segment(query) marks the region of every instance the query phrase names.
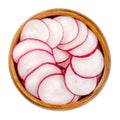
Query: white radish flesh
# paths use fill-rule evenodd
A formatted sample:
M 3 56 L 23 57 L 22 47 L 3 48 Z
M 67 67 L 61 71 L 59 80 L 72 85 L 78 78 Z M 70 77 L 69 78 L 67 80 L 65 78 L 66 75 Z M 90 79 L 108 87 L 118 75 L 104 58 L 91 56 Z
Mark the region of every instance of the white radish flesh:
M 75 73 L 82 77 L 89 77 L 87 78 L 91 77 L 94 77 L 101 73 L 102 69 L 103 71 L 104 65 L 104 59 L 102 54 L 100 50 L 99 52 L 98 48 L 94 53 L 87 57 L 79 58 L 81 57 L 72 57 L 71 62 L 72 69 L 73 69 Z
M 55 64 L 49 63 L 44 63 L 38 67 L 27 76 L 25 80 L 25 86 L 26 90 L 34 96 L 38 98 L 37 91 L 39 83 L 43 80 L 42 79 L 51 74 L 57 73 L 61 73 L 61 69 L 56 66 Z
M 55 48 L 57 45 L 58 47 L 58 45 L 61 41 L 63 37 L 63 29 L 60 23 L 54 20 L 49 18 L 42 19 L 42 21 L 48 26 L 49 32 L 50 33 L 49 37 L 47 41 L 47 45 L 48 44 L 52 47 L 50 48 Z
M 55 63 L 55 61 L 52 55 L 52 53 L 51 55 L 48 51 L 37 49 L 36 50 L 32 50 L 26 53 L 22 56 L 20 58 L 18 61 L 17 65 L 17 69 L 20 77 L 24 80 L 25 77 L 34 69 L 41 64 L 47 62 Z
M 70 56 L 66 51 L 61 50 L 57 48 L 54 48 L 53 50 L 53 54 L 55 59 L 57 63 L 61 63 L 67 60 Z
M 32 38 L 39 39 L 45 42 L 46 42 L 49 36 L 49 32 L 48 28 L 45 23 L 44 24 L 41 20 L 37 19 L 32 19 L 34 20 L 31 20 L 27 22 L 26 23 L 23 28 L 20 39 L 22 40 L 28 38 Z
M 60 22 L 61 26 L 62 25 L 64 33 L 63 39 L 60 44 L 65 44 L 71 42 L 74 38 L 75 40 L 76 35 L 77 37 L 78 31 L 78 27 L 77 23 L 74 18 L 67 16 L 57 16 L 59 17 L 55 17 L 54 20 L 58 20 L 56 21 Z
M 67 68 L 66 72 L 65 73 L 65 83 L 67 87 L 73 94 L 80 95 L 81 96 L 90 94 L 95 88 L 97 83 L 97 81 L 96 77 L 87 79 L 85 78 L 83 78 L 75 74 L 70 66 L 70 64 Z
M 15 62 L 17 62 L 20 56 L 29 51 L 35 49 L 42 49 L 47 51 L 51 53 L 52 53 L 52 49 L 45 43 L 44 42 L 37 39 L 32 39 L 28 38 L 30 39 L 26 39 L 18 43 L 15 47 L 13 51 L 13 58 Z
M 69 92 L 65 86 L 64 82 L 64 78 L 62 74 L 55 74 L 48 76 L 44 79 L 43 80 L 40 85 L 38 89 L 38 94 L 41 100 L 47 103 L 51 104 L 60 105 L 69 103 L 73 98 L 74 96 L 73 94 Z
M 97 48 L 98 42 L 96 35 L 90 30 L 88 32 L 88 37 L 87 37 L 85 42 L 81 45 L 69 51 L 69 53 L 73 55 L 74 56 L 78 56 L 83 57 L 88 56 Z
M 88 35 L 88 28 L 87 27 L 83 22 L 76 20 L 78 24 L 79 32 L 76 38 L 71 42 L 67 44 L 60 45 L 57 47 L 63 50 L 70 50 L 84 43 Z

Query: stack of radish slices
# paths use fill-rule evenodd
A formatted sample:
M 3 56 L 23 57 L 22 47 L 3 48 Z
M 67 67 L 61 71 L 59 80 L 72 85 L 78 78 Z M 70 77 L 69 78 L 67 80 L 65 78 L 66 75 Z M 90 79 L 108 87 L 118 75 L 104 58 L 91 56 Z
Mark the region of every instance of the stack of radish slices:
M 99 79 L 101 75 L 104 68 L 104 58 L 100 48 L 98 40 L 96 36 L 83 22 L 73 18 L 69 16 L 57 16 L 53 18 L 33 19 L 26 22 L 22 30 L 18 44 L 14 47 L 13 52 L 13 59 L 16 65 L 18 75 L 23 85 L 28 92 L 35 97 L 46 103 L 60 105 L 66 104 L 77 101 L 83 97 L 91 93 L 96 88 Z

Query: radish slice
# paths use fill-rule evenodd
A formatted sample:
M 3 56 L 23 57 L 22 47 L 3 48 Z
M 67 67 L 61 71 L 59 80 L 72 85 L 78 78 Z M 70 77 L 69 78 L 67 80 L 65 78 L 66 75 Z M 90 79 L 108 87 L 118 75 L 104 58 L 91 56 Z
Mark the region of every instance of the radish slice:
M 66 70 L 65 75 L 65 83 L 67 87 L 73 94 L 80 95 L 81 96 L 90 94 L 95 88 L 97 83 L 97 81 L 96 77 L 87 79 L 81 77 L 75 74 L 72 69 L 70 65 L 69 65 Z
M 34 96 L 38 98 L 37 91 L 38 86 L 39 84 L 42 80 L 42 79 L 51 74 L 58 73 L 62 73 L 60 68 L 55 65 L 56 64 L 50 63 L 43 63 L 43 64 L 39 66 L 29 74 L 27 76 L 25 79 L 25 86 L 26 90 L 32 94 Z
M 17 65 L 17 69 L 20 77 L 23 79 L 34 69 L 41 64 L 47 62 L 55 63 L 55 61 L 52 55 L 53 54 L 51 54 L 47 51 L 39 49 L 35 49 L 37 50 L 33 50 L 29 51 L 23 55 L 22 55 L 18 61 Z
M 94 33 L 90 30 L 89 30 L 87 39 L 86 40 L 83 44 L 69 51 L 69 53 L 73 55 L 73 56 L 77 56 L 82 57 L 88 56 L 95 51 L 96 47 L 97 49 L 98 42 L 97 38 Z
M 81 97 L 82 96 L 75 95 L 72 101 L 70 102 L 72 103 L 78 101 Z
M 97 49 L 94 53 L 87 57 L 79 58 L 81 57 L 72 57 L 71 61 L 71 65 L 74 72 L 78 75 L 82 77 L 88 78 L 90 77 L 94 77 L 101 73 L 102 69 L 103 71 L 104 63 L 104 59 L 102 53 L 101 54 L 100 50 Z
M 97 85 L 100 81 L 103 73 L 102 71 L 100 74 L 96 76 L 97 78 Z
M 42 21 L 48 26 L 49 32 L 50 33 L 47 43 L 52 47 L 50 48 L 55 48 L 57 45 L 58 47 L 58 45 L 61 41 L 63 37 L 63 29 L 60 23 L 56 21 L 49 18 L 42 19 Z
M 71 42 L 67 44 L 57 46 L 59 47 L 57 48 L 60 48 L 62 50 L 70 50 L 84 43 L 88 35 L 88 28 L 87 27 L 83 22 L 76 20 L 78 24 L 79 30 L 79 32 L 76 38 Z
M 61 26 L 62 25 L 64 33 L 63 39 L 60 44 L 65 44 L 71 42 L 74 38 L 75 40 L 76 35 L 77 36 L 79 29 L 78 31 L 78 26 L 76 21 L 74 21 L 76 20 L 71 17 L 67 16 L 57 16 L 59 17 L 55 17 L 54 20 L 58 20 L 56 21 L 60 22 Z
M 35 19 L 28 21 L 25 25 L 22 31 L 20 39 L 22 40 L 28 38 L 32 38 L 39 39 L 45 42 L 46 42 L 49 36 L 49 32 L 48 28 L 45 23 L 44 24 L 41 20 Z
M 13 58 L 15 62 L 17 62 L 20 56 L 29 51 L 33 49 L 42 49 L 47 51 L 51 53 L 52 53 L 52 49 L 45 43 L 44 42 L 37 39 L 26 39 L 18 43 L 15 47 L 13 51 Z
M 69 103 L 73 98 L 74 96 L 73 94 L 69 92 L 65 86 L 64 82 L 64 78 L 62 74 L 54 74 L 52 75 L 47 76 L 44 80 L 43 78 L 43 80 L 40 84 L 38 90 L 38 94 L 41 100 L 47 103 L 52 104 L 60 105 Z
M 66 60 L 66 61 L 60 63 L 56 63 L 59 64 L 57 65 L 63 68 L 66 68 L 70 62 L 70 59 L 72 57 L 68 57 L 70 58 Z
M 54 48 L 53 50 L 53 54 L 55 59 L 57 63 L 61 63 L 67 60 L 70 56 L 67 52 L 64 51 L 57 48 Z

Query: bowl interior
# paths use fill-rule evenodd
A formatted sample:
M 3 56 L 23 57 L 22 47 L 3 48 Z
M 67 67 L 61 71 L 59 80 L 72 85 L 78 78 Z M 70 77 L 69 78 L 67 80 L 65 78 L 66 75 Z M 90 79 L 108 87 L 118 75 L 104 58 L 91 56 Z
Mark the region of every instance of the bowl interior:
M 43 107 L 51 109 L 64 110 L 68 109 L 72 109 L 80 106 L 83 105 L 93 99 L 101 90 L 105 84 L 109 74 L 110 70 L 110 63 L 111 65 L 110 54 L 109 49 L 105 38 L 103 34 L 96 24 L 91 20 L 87 17 L 83 15 L 82 14 L 75 11 L 64 9 L 50 9 L 52 10 L 47 10 L 39 13 L 35 15 L 30 18 L 20 26 L 20 27 L 17 31 L 15 35 L 11 44 L 10 50 L 9 53 L 9 67 L 11 76 L 16 86 L 19 90 L 28 100 L 37 105 Z M 26 91 L 19 79 L 18 75 L 16 71 L 16 66 L 12 58 L 12 52 L 14 47 L 18 42 L 20 37 L 21 31 L 22 30 L 24 25 L 28 20 L 36 18 L 34 19 L 40 19 L 48 17 L 60 16 L 58 15 L 63 15 L 70 16 L 83 22 L 95 33 L 97 37 L 103 53 L 104 57 L 104 64 L 105 62 L 104 69 L 102 75 L 100 79 L 100 81 L 94 91 L 90 94 L 86 96 L 85 96 L 81 99 L 76 102 L 64 105 L 53 105 L 45 103 L 34 97 Z

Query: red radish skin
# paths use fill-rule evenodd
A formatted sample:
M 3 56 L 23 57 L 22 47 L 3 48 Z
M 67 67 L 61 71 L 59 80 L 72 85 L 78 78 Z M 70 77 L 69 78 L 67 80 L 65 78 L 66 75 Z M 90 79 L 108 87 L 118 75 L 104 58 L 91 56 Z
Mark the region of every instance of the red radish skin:
M 78 25 L 75 19 L 69 16 L 58 16 L 53 19 L 57 21 L 62 25 L 64 33 L 63 39 L 60 44 L 65 44 L 70 42 L 76 38 L 78 34 L 79 31 L 78 26 Z
M 98 48 L 94 53 L 87 57 L 79 58 L 81 57 L 72 57 L 71 59 L 71 63 L 70 63 L 73 70 L 78 76 L 85 78 L 91 78 L 96 76 L 100 74 L 102 71 L 104 67 L 104 59 L 102 54 L 100 50 L 99 52 Z
M 93 53 L 98 46 L 98 42 L 97 38 L 93 32 L 89 29 L 88 36 L 86 39 L 86 41 L 81 45 L 69 51 L 70 54 L 74 56 L 84 57 L 88 56 Z
M 57 47 L 62 40 L 63 38 L 63 30 L 62 25 L 58 22 L 52 19 L 48 18 L 45 18 L 41 20 L 48 26 L 50 35 L 49 36 L 48 41 L 47 39 L 47 44 L 48 44 L 52 47 L 50 48 L 54 48 Z
M 25 87 L 28 92 L 34 96 L 38 98 L 37 91 L 37 90 L 39 84 L 42 80 L 43 79 L 47 76 L 51 74 L 58 73 L 62 73 L 60 68 L 55 65 L 56 64 L 50 63 L 44 63 L 42 64 L 35 69 L 29 74 L 27 76 L 25 79 Z
M 96 77 L 87 79 L 85 78 L 83 78 L 75 74 L 70 65 L 69 65 L 66 70 L 65 75 L 65 84 L 70 92 L 76 95 L 80 95 L 81 96 L 90 94 L 95 88 L 97 84 L 97 78 Z
M 43 63 L 48 62 L 55 63 L 55 60 L 51 53 L 50 53 L 47 51 L 40 49 L 35 49 L 30 51 L 29 51 L 21 56 L 18 61 L 17 64 L 17 70 L 20 77 L 20 78 L 24 80 L 27 75 L 38 66 Z
M 62 63 L 69 59 L 70 56 L 69 53 L 68 53 L 65 51 L 61 50 L 58 48 L 54 48 L 53 50 L 53 54 L 55 59 L 57 63 Z
M 59 49 L 64 50 L 70 51 L 71 50 L 83 44 L 85 41 L 88 35 L 88 28 L 87 27 L 83 22 L 76 20 L 78 24 L 79 31 L 77 36 L 74 40 L 67 44 L 61 45 L 58 46 Z
M 69 103 L 74 97 L 74 95 L 68 91 L 66 87 L 65 86 L 64 82 L 64 78 L 62 74 L 52 74 L 54 75 L 50 75 L 43 79 L 42 81 L 39 85 L 38 90 L 38 95 L 40 99 L 46 103 L 58 105 L 61 105 Z
M 19 42 L 15 47 L 13 51 L 13 59 L 16 63 L 17 62 L 20 56 L 31 50 L 36 49 L 42 49 L 47 51 L 51 53 L 53 53 L 52 50 L 49 45 L 42 41 L 37 39 L 27 38 L 29 39 L 25 39 Z
M 20 40 L 22 40 L 28 38 L 33 38 L 41 40 L 45 42 L 48 40 L 49 36 L 49 30 L 46 24 L 41 21 L 42 20 L 37 19 L 33 19 L 31 20 L 26 22 L 26 24 L 25 24 L 21 33 Z

